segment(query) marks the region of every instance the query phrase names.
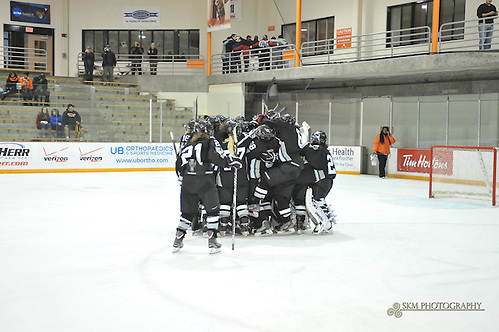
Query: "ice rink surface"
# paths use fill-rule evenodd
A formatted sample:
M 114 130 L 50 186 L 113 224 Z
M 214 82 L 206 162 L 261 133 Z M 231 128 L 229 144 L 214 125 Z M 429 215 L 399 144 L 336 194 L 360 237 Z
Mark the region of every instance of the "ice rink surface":
M 127 173 L 31 174 L 0 174 L 0 331 L 11 332 L 118 332 L 175 331 L 212 332 L 399 331 L 497 331 L 499 324 L 499 208 L 486 203 L 452 200 L 428 199 L 428 182 L 364 176 L 339 175 L 328 198 L 339 216 L 334 235 L 315 236 L 311 234 L 276 236 L 261 238 L 236 236 L 236 249 L 231 251 L 231 237 L 221 238 L 222 252 L 216 255 L 208 255 L 207 238 L 189 235 L 181 252 L 172 255 L 171 249 L 179 214 L 179 186 L 174 172 L 134 172 Z M 387 315 L 395 303 L 420 310 L 424 303 L 448 309 L 456 303 L 479 303 L 481 311 L 447 311 L 397 310 L 401 317 Z

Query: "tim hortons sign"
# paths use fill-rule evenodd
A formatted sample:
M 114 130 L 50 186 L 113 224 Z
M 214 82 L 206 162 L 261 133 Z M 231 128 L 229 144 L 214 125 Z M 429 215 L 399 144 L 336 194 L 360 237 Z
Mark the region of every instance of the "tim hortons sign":
M 433 160 L 430 160 L 430 150 L 420 149 L 398 149 L 397 158 L 397 171 L 403 172 L 424 173 L 430 173 L 430 167 L 433 167 L 433 173 L 438 174 L 452 175 L 453 169 L 453 151 L 439 151 L 438 154 L 433 156 Z

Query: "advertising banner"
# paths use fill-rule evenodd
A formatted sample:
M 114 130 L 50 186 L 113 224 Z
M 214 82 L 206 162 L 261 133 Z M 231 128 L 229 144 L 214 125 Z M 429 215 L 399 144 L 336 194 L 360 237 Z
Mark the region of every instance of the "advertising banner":
M 231 8 L 229 8 L 229 0 L 208 0 L 208 14 L 207 31 L 210 32 L 225 29 L 230 29 L 231 12 Z
M 14 1 L 10 1 L 10 17 L 11 21 L 15 21 L 33 23 L 46 24 L 50 24 L 50 5 L 37 4 Z
M 430 170 L 430 167 L 433 167 L 433 172 L 436 174 L 452 175 L 453 169 L 453 155 L 452 151 L 439 151 L 439 155 L 430 160 L 431 151 L 428 149 L 403 149 L 399 148 L 397 151 L 397 171 L 401 172 L 420 173 L 424 173 L 429 174 Z
M 337 172 L 339 173 L 352 174 L 360 174 L 361 168 L 361 146 L 329 146 L 328 148 L 333 158 Z
M 160 7 L 123 7 L 123 26 L 148 27 L 155 27 L 160 26 Z
M 60 172 L 97 171 L 157 170 L 174 170 L 176 158 L 174 147 L 171 143 L 90 143 L 56 142 L 0 142 L 0 173 Z

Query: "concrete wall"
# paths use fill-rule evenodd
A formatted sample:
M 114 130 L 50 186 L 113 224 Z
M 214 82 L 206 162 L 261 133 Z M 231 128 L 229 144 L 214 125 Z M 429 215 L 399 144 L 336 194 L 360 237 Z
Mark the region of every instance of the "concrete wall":
M 70 36 L 66 37 L 62 37 L 62 34 L 69 32 L 68 0 L 44 0 L 40 3 L 51 6 L 51 25 L 41 24 L 36 24 L 13 21 L 10 20 L 10 1 L 4 0 L 0 2 L 0 22 L 4 22 L 0 27 L 0 31 L 3 37 L 4 28 L 3 24 L 17 25 L 31 27 L 36 27 L 54 29 L 54 49 L 55 69 L 58 75 L 68 75 L 68 65 L 73 62 L 72 60 L 68 42 L 69 42 Z
M 81 49 L 82 29 L 133 29 L 122 24 L 123 7 L 156 6 L 160 8 L 161 23 L 159 27 L 150 27 L 150 29 L 200 29 L 200 48 L 202 55 L 206 56 L 207 52 L 206 36 L 207 0 L 191 0 L 175 1 L 149 0 L 138 3 L 134 0 L 88 0 L 84 1 L 74 0 L 45 0 L 40 3 L 51 5 L 51 22 L 49 26 L 10 21 L 10 2 L 6 0 L 0 2 L 0 20 L 5 23 L 26 26 L 37 26 L 55 29 L 55 71 L 57 75 L 76 76 L 76 58 Z M 346 1 L 334 0 L 310 0 L 302 2 L 302 21 L 331 16 L 335 16 L 335 29 L 352 27 L 353 35 L 385 31 L 386 25 L 387 7 L 408 2 L 399 0 L 379 0 L 375 1 L 361 0 Z M 272 36 L 280 34 L 282 24 L 296 22 L 296 2 L 292 0 L 242 0 L 242 19 L 231 23 L 231 29 L 212 32 L 212 54 L 220 53 L 222 41 L 230 34 L 235 33 L 242 36 L 267 34 Z M 476 8 L 483 0 L 467 0 L 466 19 L 474 19 L 476 15 Z M 275 31 L 269 32 L 268 26 L 275 26 Z M 62 37 L 62 33 L 67 33 L 68 37 Z M 3 32 L 3 24 L 0 31 Z
M 215 115 L 220 114 L 225 116 L 234 118 L 240 115 L 244 116 L 245 98 L 244 92 L 245 90 L 244 84 L 226 84 L 224 85 L 212 85 L 209 87 L 209 91 L 185 92 L 162 92 L 157 95 L 161 98 L 170 99 L 175 99 L 175 105 L 183 107 L 193 107 L 197 99 L 198 115 Z

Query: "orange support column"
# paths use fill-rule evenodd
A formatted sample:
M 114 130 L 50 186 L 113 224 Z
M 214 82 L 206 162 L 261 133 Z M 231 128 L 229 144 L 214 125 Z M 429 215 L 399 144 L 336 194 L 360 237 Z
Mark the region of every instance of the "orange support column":
M 438 39 L 439 25 L 440 5 L 440 0 L 434 0 L 433 3 L 433 8 L 432 29 L 432 41 L 431 52 L 433 53 L 437 53 L 438 51 Z
M 300 59 L 301 39 L 301 12 L 302 2 L 301 0 L 297 0 L 296 3 L 296 37 L 295 48 L 296 48 L 295 67 L 300 67 Z
M 211 41 L 212 43 L 211 36 L 211 32 L 207 32 L 207 75 L 210 76 L 211 74 Z

